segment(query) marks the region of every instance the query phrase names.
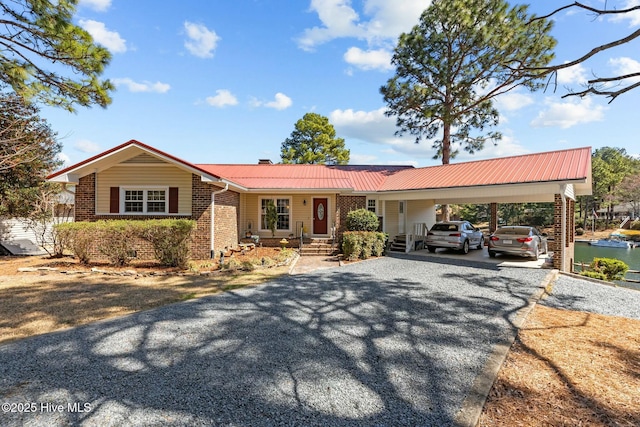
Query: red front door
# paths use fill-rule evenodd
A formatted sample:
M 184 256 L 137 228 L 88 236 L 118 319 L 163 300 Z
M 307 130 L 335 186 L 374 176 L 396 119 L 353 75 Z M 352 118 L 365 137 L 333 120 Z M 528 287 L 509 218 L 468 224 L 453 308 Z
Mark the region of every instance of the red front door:
M 327 234 L 328 214 L 327 198 L 321 199 L 313 199 L 313 234 Z

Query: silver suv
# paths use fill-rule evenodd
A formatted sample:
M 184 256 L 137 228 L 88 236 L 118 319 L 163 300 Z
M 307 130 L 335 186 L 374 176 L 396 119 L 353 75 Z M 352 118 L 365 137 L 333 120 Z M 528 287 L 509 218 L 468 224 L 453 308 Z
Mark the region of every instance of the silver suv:
M 482 249 L 484 245 L 484 237 L 482 232 L 467 221 L 449 221 L 447 222 L 440 222 L 433 225 L 427 235 L 426 244 L 429 252 L 435 252 L 437 248 L 447 248 L 459 250 L 466 255 L 469 251 L 470 246 L 477 249 Z

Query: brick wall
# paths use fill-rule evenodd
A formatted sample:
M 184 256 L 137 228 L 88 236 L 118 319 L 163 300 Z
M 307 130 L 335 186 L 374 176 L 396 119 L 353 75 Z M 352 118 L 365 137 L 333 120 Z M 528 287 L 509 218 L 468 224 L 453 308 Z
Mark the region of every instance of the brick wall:
M 231 248 L 236 247 L 239 240 L 239 225 L 240 199 L 240 194 L 232 191 L 228 191 L 215 195 L 214 210 L 214 248 L 216 255 L 220 251 L 227 247 Z
M 94 220 L 95 214 L 95 172 L 79 179 L 79 182 L 76 188 L 75 197 L 75 221 L 90 221 Z
M 336 228 L 338 241 L 341 241 L 342 232 L 346 231 L 346 219 L 348 212 L 366 207 L 366 196 L 350 196 L 338 195 L 337 198 L 336 217 L 337 221 Z

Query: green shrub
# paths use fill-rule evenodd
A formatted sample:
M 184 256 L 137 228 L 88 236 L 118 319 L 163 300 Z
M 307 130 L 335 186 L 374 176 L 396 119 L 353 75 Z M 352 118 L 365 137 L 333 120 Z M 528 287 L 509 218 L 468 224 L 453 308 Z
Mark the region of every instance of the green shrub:
M 88 264 L 90 261 L 90 251 L 92 246 L 95 242 L 98 228 L 98 224 L 94 222 L 69 222 L 55 225 L 54 231 L 63 243 L 64 247 L 73 253 L 78 259 L 81 264 Z
M 386 233 L 382 233 L 378 232 L 380 233 L 376 233 L 376 238 L 373 243 L 372 248 L 372 255 L 378 257 L 383 255 L 384 253 L 388 237 Z
M 585 271 L 580 271 L 580 275 L 600 280 L 607 281 L 607 276 L 603 273 L 595 271 Z
M 601 273 L 605 276 L 607 281 L 623 280 L 625 274 L 629 268 L 629 266 L 621 260 L 608 258 L 594 258 L 590 265 L 590 271 L 593 272 Z
M 640 220 L 635 220 L 631 225 L 631 229 L 634 230 L 640 230 Z
M 139 237 L 139 228 L 135 226 L 137 221 L 119 220 L 112 220 L 108 221 L 98 221 L 97 224 L 100 241 L 98 249 L 102 254 L 106 256 L 110 263 L 115 266 L 125 266 L 129 264 L 131 259 L 135 257 L 135 243 L 136 237 Z
M 581 236 L 584 235 L 585 232 L 583 228 L 579 227 L 575 229 L 575 232 L 577 236 Z
M 348 231 L 366 231 L 373 232 L 378 230 L 379 225 L 379 221 L 377 215 L 373 212 L 369 211 L 366 209 L 357 209 L 347 213 L 346 223 L 346 227 Z
M 182 219 L 166 219 L 162 220 L 153 220 L 141 221 L 136 226 L 138 236 L 152 245 L 156 259 L 164 266 L 175 267 L 183 269 L 188 268 L 190 242 L 191 234 L 195 227 L 195 221 Z
M 345 257 L 350 260 L 355 260 L 359 259 L 362 251 L 363 240 L 361 236 L 361 232 L 357 232 L 347 232 L 343 233 L 342 244 L 342 251 Z
M 384 252 L 384 248 L 387 237 L 385 233 L 375 232 L 353 231 L 343 233 L 342 251 L 345 257 L 350 260 L 362 259 L 366 259 L 373 255 L 376 256 L 381 256 Z

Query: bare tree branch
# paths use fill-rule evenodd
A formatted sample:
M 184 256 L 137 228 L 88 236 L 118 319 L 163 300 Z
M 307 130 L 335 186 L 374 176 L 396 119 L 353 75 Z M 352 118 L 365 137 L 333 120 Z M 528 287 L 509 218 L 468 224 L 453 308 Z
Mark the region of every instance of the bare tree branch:
M 540 16 L 533 18 L 530 22 L 543 19 L 547 19 L 560 12 L 567 9 L 574 7 L 581 8 L 592 12 L 597 15 L 614 14 L 623 14 L 631 12 L 636 10 L 640 10 L 640 5 L 633 6 L 625 9 L 600 9 L 589 6 L 579 2 L 574 2 L 574 3 L 563 6 L 559 8 L 544 16 Z
M 622 86 L 622 82 L 627 79 L 640 76 L 640 72 L 623 75 L 608 77 L 597 77 L 588 81 L 586 89 L 579 91 L 571 91 L 561 97 L 564 98 L 571 96 L 576 96 L 583 97 L 589 94 L 608 97 L 610 103 L 619 96 L 629 91 L 638 87 L 639 83 L 634 83 Z M 608 50 L 628 43 L 640 37 L 640 28 L 624 37 L 595 47 L 585 54 L 575 60 L 560 64 L 546 67 L 534 68 L 529 68 L 527 71 L 534 75 L 540 76 L 551 75 L 546 87 L 553 86 L 555 91 L 557 87 L 557 75 L 558 71 L 572 67 L 585 62 L 596 55 Z M 636 11 L 640 11 L 640 5 L 631 6 L 624 9 L 613 9 L 593 7 L 580 2 L 574 2 L 558 8 L 546 15 L 533 18 L 530 22 L 543 19 L 547 19 L 565 10 L 572 8 L 577 8 L 585 10 L 592 13 L 596 16 L 607 15 L 622 15 Z M 601 84 L 619 82 L 618 89 L 608 88 L 604 88 Z

